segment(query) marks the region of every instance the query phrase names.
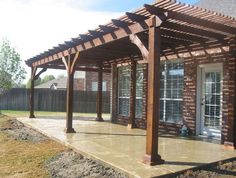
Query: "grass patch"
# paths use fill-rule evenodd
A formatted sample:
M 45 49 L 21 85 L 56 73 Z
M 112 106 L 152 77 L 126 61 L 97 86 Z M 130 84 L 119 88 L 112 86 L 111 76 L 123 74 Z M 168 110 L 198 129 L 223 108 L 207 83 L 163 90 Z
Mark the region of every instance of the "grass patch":
M 29 115 L 29 111 L 21 111 L 7 110 L 3 110 L 0 112 L 4 115 L 11 117 L 28 117 Z M 66 116 L 66 112 L 56 112 L 40 111 L 35 111 L 35 115 L 36 117 L 40 117 L 53 116 L 64 117 Z M 73 116 L 78 117 L 78 116 L 81 117 L 96 117 L 96 113 L 73 113 Z M 110 114 L 103 114 L 104 119 L 105 118 L 109 118 L 110 116 Z
M 52 157 L 65 150 L 67 148 L 54 141 L 50 140 L 45 141 L 36 143 L 33 143 L 29 141 L 22 141 L 16 140 L 10 136 L 7 132 L 2 132 L 1 130 L 0 135 L 0 177 L 20 177 L 25 178 L 40 177 L 49 177 L 49 173 L 45 166 L 45 161 L 52 158 Z M 0 128 L 9 128 L 10 126 L 9 122 L 8 122 L 10 118 L 6 116 L 0 117 Z

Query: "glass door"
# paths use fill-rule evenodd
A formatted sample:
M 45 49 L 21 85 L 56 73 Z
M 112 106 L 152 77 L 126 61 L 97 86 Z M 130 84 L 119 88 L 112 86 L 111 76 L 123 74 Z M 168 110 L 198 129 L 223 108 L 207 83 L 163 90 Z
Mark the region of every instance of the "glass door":
M 201 109 L 201 117 L 202 115 L 201 130 L 202 134 L 211 137 L 221 137 L 222 116 L 221 107 L 222 109 L 222 70 L 219 68 L 212 68 L 204 67 L 206 68 L 202 68 L 202 88 Z

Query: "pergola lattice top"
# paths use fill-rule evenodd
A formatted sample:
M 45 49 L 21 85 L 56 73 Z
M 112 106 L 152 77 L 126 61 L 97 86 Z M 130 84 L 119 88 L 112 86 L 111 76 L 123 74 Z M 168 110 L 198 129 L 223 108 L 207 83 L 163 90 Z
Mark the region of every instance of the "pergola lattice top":
M 188 49 L 194 50 L 195 49 L 215 47 L 224 45 L 228 43 L 228 40 L 236 35 L 236 20 L 232 17 L 197 7 L 177 2 L 174 0 L 161 0 L 151 5 L 145 4 L 144 7 L 133 12 L 128 12 L 123 16 L 117 19 L 113 19 L 110 23 L 104 25 L 100 25 L 97 29 L 88 31 L 88 33 L 84 34 L 65 42 L 26 61 L 27 66 L 53 68 L 63 68 L 63 65 L 60 59 L 76 52 L 80 52 L 81 62 L 88 63 L 92 61 L 96 63 L 115 59 L 119 59 L 130 56 L 140 56 L 140 50 L 129 41 L 130 35 L 137 34 L 146 46 L 148 46 L 148 37 L 147 33 L 151 18 L 150 17 L 156 15 L 160 20 L 164 21 L 161 25 L 161 46 L 162 54 L 167 55 Z

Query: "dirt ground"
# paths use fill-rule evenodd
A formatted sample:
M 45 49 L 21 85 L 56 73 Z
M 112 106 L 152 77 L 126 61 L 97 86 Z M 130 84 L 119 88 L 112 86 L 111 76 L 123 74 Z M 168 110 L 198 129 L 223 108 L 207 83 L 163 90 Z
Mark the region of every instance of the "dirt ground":
M 0 117 L 0 134 L 5 135 L 0 138 L 2 141 L 0 145 L 0 153 L 6 157 L 0 155 L 0 177 L 41 177 L 64 178 L 122 178 L 126 178 L 126 175 L 117 171 L 110 167 L 99 162 L 85 157 L 69 149 L 67 149 L 63 146 L 51 140 L 47 137 L 30 128 L 26 127 L 21 123 L 14 119 L 10 119 L 6 117 Z M 24 164 L 27 162 L 32 162 L 27 167 L 34 170 L 34 168 L 36 173 L 29 170 L 24 167 L 16 166 L 11 170 L 7 169 L 12 165 L 9 164 L 15 164 L 16 161 L 14 159 L 18 160 L 19 164 Z M 57 149 L 54 152 L 48 155 L 43 151 L 53 149 Z M 40 161 L 34 163 L 34 160 L 37 160 L 37 157 L 41 157 Z M 43 150 L 41 150 L 41 145 L 44 145 Z M 6 147 L 11 146 L 11 151 Z M 19 150 L 19 145 L 23 148 Z M 27 149 L 31 147 L 30 151 Z M 36 149 L 38 151 L 33 151 Z M 5 143 L 9 143 L 8 145 Z M 39 173 L 42 172 L 43 174 Z
M 0 127 L 0 131 L 4 131 L 10 135 L 16 140 L 23 141 L 23 140 L 28 141 L 35 142 L 41 142 L 49 140 L 48 138 L 34 130 L 30 128 L 24 126 L 23 124 L 16 120 L 11 119 L 9 120 L 8 121 L 9 127 L 1 128 Z
M 47 166 L 48 166 L 52 176 L 52 178 L 63 178 L 67 177 L 74 178 L 80 177 L 87 178 L 103 178 L 101 177 L 108 178 L 123 178 L 128 177 L 123 174 L 118 172 L 113 169 L 98 162 L 87 158 L 83 156 L 72 151 L 68 151 L 60 154 L 48 162 Z
M 216 165 L 208 166 L 204 167 L 199 170 L 191 171 L 187 171 L 184 173 L 180 175 L 173 176 L 171 177 L 184 178 L 223 178 L 235 178 L 236 176 L 236 156 L 235 158 L 229 161 L 224 162 L 226 163 L 221 163 L 221 162 Z

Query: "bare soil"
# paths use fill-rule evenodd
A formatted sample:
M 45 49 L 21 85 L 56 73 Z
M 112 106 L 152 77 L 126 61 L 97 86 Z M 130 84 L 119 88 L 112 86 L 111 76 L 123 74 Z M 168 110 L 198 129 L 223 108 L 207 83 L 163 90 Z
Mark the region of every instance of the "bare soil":
M 41 142 L 49 140 L 48 137 L 47 137 L 43 135 L 31 128 L 26 127 L 20 122 L 14 119 L 11 119 L 7 122 L 9 122 L 9 127 L 1 128 L 0 127 L 0 131 L 4 131 L 6 132 L 16 140 L 24 141 L 37 142 Z
M 128 177 L 124 174 L 117 171 L 112 168 L 91 159 L 89 159 L 73 151 L 67 151 L 58 155 L 47 163 L 47 165 L 51 173 L 52 178 L 104 178 L 125 178 Z
M 193 171 L 187 171 L 184 173 L 180 175 L 174 177 L 181 178 L 223 178 L 221 177 L 228 178 L 235 178 L 236 176 L 236 158 L 234 158 L 229 161 L 223 162 L 225 163 L 220 162 L 216 165 L 210 165 L 203 167 L 199 170 Z
M 44 168 L 47 172 L 49 177 L 56 178 L 127 178 L 128 176 L 104 164 L 94 160 L 88 158 L 69 149 L 61 149 L 62 151 L 44 160 L 43 165 Z M 0 133 L 6 133 L 10 138 L 16 142 L 22 142 L 35 145 L 38 144 L 43 144 L 52 140 L 31 128 L 26 127 L 20 122 L 14 119 L 7 119 L 2 125 L 0 121 Z M 18 170 L 14 175 L 14 177 L 21 177 L 24 175 L 24 171 L 20 171 L 20 176 L 18 176 Z M 1 171 L 1 166 L 5 166 L 0 164 L 0 169 Z M 30 159 L 34 159 L 31 155 Z M 17 147 L 14 149 L 17 151 Z M 37 149 L 37 151 L 41 151 Z M 13 174 L 8 173 L 11 175 Z M 19 157 L 20 160 L 20 154 Z M 42 157 L 42 155 L 39 156 Z M 36 156 L 38 155 L 33 155 Z M 26 161 L 28 160 L 23 160 Z M 0 176 L 1 178 L 1 173 Z

